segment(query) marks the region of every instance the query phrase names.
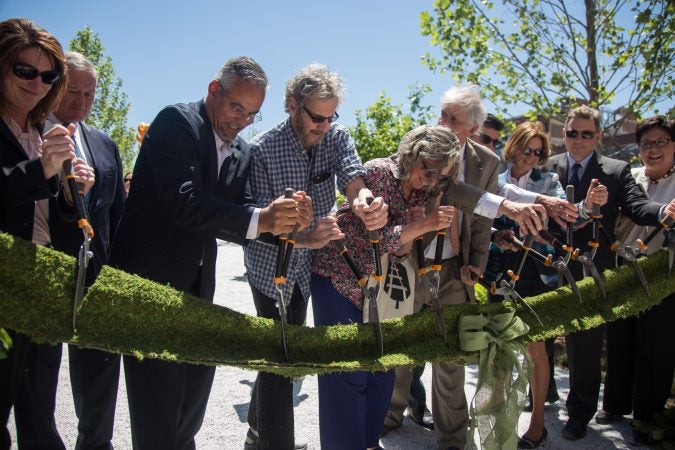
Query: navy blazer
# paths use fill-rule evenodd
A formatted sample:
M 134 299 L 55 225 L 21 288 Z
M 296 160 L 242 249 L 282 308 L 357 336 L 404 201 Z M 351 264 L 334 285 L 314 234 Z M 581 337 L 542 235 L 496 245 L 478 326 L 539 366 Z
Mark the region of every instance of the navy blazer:
M 146 133 L 134 169 L 132 185 L 122 218 L 111 251 L 110 264 L 124 270 L 173 287 L 182 291 L 190 291 L 201 267 L 200 297 L 212 300 L 215 289 L 216 238 L 243 245 L 254 208 L 248 181 L 250 158 L 247 144 L 238 137 L 234 143 L 236 147 L 225 182 L 227 186 L 216 193 L 218 180 L 217 153 L 213 130 L 203 100 L 195 103 L 168 106 L 160 112 Z
M 30 159 L 23 148 L 2 119 L 0 119 L 0 230 L 30 241 L 32 239 L 35 201 L 50 198 L 57 194 L 59 185 L 57 176 L 45 180 L 42 163 L 39 158 Z
M 602 224 L 610 236 L 614 239 L 614 231 L 617 219 L 620 211 L 631 218 L 636 224 L 654 226 L 659 224 L 659 209 L 663 205 L 650 201 L 637 184 L 631 174 L 630 166 L 624 161 L 606 157 L 594 152 L 585 170 L 575 194 L 574 202 L 578 203 L 585 198 L 592 179 L 599 179 L 600 183 L 606 186 L 608 190 L 608 202 L 601 208 Z M 567 153 L 551 156 L 546 165 L 546 170 L 557 173 L 563 186 L 568 185 L 568 168 Z M 614 266 L 614 255 L 609 248 L 609 244 L 600 236 L 600 246 L 595 258 L 595 263 L 600 271 Z M 573 245 L 583 251 L 588 250 L 587 243 L 592 240 L 592 226 L 589 224 L 573 233 Z M 582 269 L 581 264 L 571 264 L 570 269 L 577 280 L 582 278 Z M 555 222 L 550 221 L 551 231 L 560 236 L 566 235 Z
M 86 145 L 86 156 L 88 164 L 95 169 L 95 182 L 88 196 L 88 208 L 90 223 L 95 233 L 90 248 L 94 255 L 88 270 L 88 283 L 92 282 L 103 264 L 106 264 L 111 244 L 114 234 L 123 212 L 126 195 L 124 187 L 123 174 L 123 168 L 117 145 L 108 135 L 92 127 L 80 122 L 79 127 L 80 138 Z M 78 228 L 72 215 L 68 218 L 57 221 L 52 221 L 51 232 L 52 246 L 56 249 L 72 255 L 77 255 L 83 240 L 82 231 Z M 50 216 L 56 216 L 57 201 L 50 201 Z

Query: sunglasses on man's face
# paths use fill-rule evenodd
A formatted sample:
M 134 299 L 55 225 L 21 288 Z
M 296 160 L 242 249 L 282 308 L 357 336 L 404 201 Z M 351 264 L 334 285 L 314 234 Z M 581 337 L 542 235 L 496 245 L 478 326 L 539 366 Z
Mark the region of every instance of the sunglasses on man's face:
M 41 79 L 42 83 L 52 85 L 60 79 L 62 74 L 56 70 L 40 71 L 36 68 L 28 64 L 22 63 L 16 63 L 13 67 L 13 74 L 19 78 L 25 80 L 33 80 L 39 76 Z
M 499 142 L 499 138 L 495 139 L 486 134 L 481 134 L 477 136 L 483 144 L 487 145 L 491 145 L 493 142 L 495 146 L 497 146 Z
M 578 131 L 573 129 L 570 129 L 565 132 L 567 138 L 576 139 L 580 134 L 583 139 L 587 140 L 591 140 L 595 136 L 597 132 L 593 131 L 586 130 L 582 131 Z
M 544 151 L 543 148 L 540 148 L 534 149 L 527 148 L 522 152 L 524 156 L 529 156 L 533 154 L 537 157 L 541 159 L 544 155 Z
M 330 123 L 335 122 L 339 117 L 339 115 L 336 111 L 332 116 L 328 117 L 323 116 L 316 114 L 315 114 L 310 111 L 303 105 L 302 107 L 309 117 L 314 124 L 321 124 L 325 121 L 328 121 Z

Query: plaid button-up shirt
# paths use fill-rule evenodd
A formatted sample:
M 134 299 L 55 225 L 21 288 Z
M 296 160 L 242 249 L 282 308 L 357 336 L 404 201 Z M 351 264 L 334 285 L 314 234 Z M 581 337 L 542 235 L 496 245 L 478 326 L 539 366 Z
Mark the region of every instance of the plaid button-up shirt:
M 250 178 L 252 192 L 257 206 L 264 207 L 283 194 L 286 188 L 305 191 L 313 200 L 313 217 L 310 229 L 315 226 L 317 218 L 328 216 L 336 203 L 336 186 L 343 192 L 346 185 L 355 178 L 366 174 L 347 129 L 341 125 L 333 124 L 321 142 L 308 151 L 302 147 L 293 132 L 289 118 L 272 129 L 254 138 L 250 145 L 252 164 Z M 249 282 L 267 296 L 275 299 L 278 295 L 273 282 L 278 246 L 258 240 L 249 242 L 244 251 L 244 258 Z M 284 298 L 289 299 L 297 282 L 305 300 L 309 298 L 310 290 L 311 266 L 313 251 L 305 248 L 296 248 L 291 255 L 286 284 L 284 288 Z

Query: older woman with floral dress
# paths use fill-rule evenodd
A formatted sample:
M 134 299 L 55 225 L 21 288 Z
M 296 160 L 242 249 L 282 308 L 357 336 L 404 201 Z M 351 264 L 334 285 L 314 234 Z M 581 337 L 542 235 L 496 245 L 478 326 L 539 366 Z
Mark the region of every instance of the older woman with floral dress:
M 365 164 L 367 171 L 365 182 L 374 195 L 381 196 L 390 209 L 387 225 L 379 230 L 380 250 L 394 259 L 407 257 L 415 238 L 427 232 L 447 227 L 454 215 L 448 207 L 439 206 L 430 213 L 411 220 L 411 209 L 421 210 L 431 201 L 437 184 L 456 177 L 459 158 L 459 144 L 453 132 L 441 126 L 421 126 L 408 133 L 402 140 L 397 153 L 391 157 L 371 160 Z M 319 376 L 319 403 L 321 448 L 340 449 L 379 449 L 379 439 L 393 387 L 395 375 L 393 369 L 385 372 L 365 372 L 339 373 Z M 364 297 L 349 267 L 333 246 L 327 246 L 317 252 L 314 258 L 311 291 L 315 325 L 321 326 L 363 322 Z M 337 213 L 338 225 L 347 237 L 345 243 L 354 261 L 363 273 L 368 274 L 374 271 L 372 248 L 364 225 L 346 204 Z

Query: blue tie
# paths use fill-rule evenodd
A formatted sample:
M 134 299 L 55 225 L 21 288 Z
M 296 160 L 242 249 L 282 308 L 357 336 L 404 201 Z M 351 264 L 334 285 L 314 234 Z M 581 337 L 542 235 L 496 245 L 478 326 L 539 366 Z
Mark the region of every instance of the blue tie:
M 74 135 L 71 137 L 74 145 L 74 149 L 76 157 L 86 161 L 86 160 L 81 149 L 80 148 Z M 84 196 L 85 204 L 88 209 L 90 202 L 90 195 L 91 191 L 90 191 Z
M 580 181 L 579 176 L 579 171 L 581 167 L 581 163 L 575 163 L 572 167 L 572 174 L 570 178 L 569 179 L 568 184 L 570 184 L 574 186 L 576 192 L 578 186 Z

